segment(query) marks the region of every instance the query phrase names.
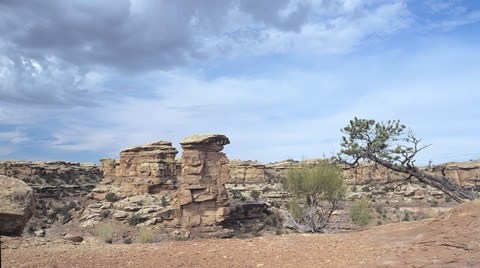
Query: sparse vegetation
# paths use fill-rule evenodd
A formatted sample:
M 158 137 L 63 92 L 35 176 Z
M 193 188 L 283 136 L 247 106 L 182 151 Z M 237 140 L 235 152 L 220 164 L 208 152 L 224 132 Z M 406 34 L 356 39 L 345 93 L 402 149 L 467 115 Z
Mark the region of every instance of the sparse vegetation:
M 369 203 L 367 198 L 363 198 L 358 201 L 354 203 L 351 207 L 349 212 L 349 216 L 353 223 L 361 227 L 365 227 L 369 223 L 372 218 L 372 214 L 371 210 L 369 206 Z
M 250 193 L 250 197 L 256 201 L 258 201 L 260 197 L 260 192 L 256 190 L 252 190 Z
M 100 216 L 103 218 L 106 218 L 110 215 L 111 211 L 109 210 L 103 210 L 100 212 Z
M 114 193 L 110 192 L 106 194 L 105 199 L 106 201 L 111 202 L 115 202 L 119 200 L 118 196 Z
M 166 207 L 170 205 L 170 204 L 167 199 L 165 195 L 164 194 L 161 198 L 161 205 L 164 207 Z
M 152 243 L 153 241 L 153 236 L 154 232 L 152 229 L 148 228 L 141 228 L 139 232 L 139 236 L 138 241 L 143 244 L 146 243 Z
M 133 213 L 127 220 L 128 224 L 133 226 L 138 224 L 142 222 L 142 220 L 139 214 L 135 213 Z
M 105 242 L 111 244 L 113 241 L 114 236 L 115 238 L 116 232 L 115 227 L 110 223 L 106 223 L 104 224 L 99 224 L 97 227 L 97 233 L 100 239 Z
M 341 170 L 333 164 L 326 161 L 321 161 L 314 167 L 304 165 L 300 168 L 290 170 L 285 181 L 286 187 L 293 197 L 289 204 L 290 212 L 290 218 L 287 214 L 287 220 L 300 231 L 313 232 L 321 232 L 331 224 L 330 220 L 333 212 L 343 206 L 343 199 L 346 193 L 346 188 Z M 298 201 L 303 200 L 303 204 Z M 300 213 L 301 217 L 297 217 Z
M 342 137 L 341 147 L 343 147 L 338 155 L 335 159 L 340 162 L 355 167 L 359 165 L 360 161 L 372 162 L 394 171 L 408 175 L 405 181 L 409 181 L 413 177 L 417 178 L 420 182 L 426 184 L 442 191 L 458 202 L 475 199 L 478 195 L 472 191 L 464 189 L 444 176 L 440 175 L 435 175 L 422 170 L 415 166 L 415 158 L 417 154 L 430 145 L 420 145 L 421 139 L 417 138 L 411 130 L 405 133 L 406 126 L 401 124 L 399 120 L 388 121 L 384 122 L 375 122 L 375 120 L 361 119 L 355 117 L 342 131 L 346 135 Z
M 240 199 L 242 196 L 242 194 L 240 190 L 236 189 L 230 189 L 229 192 L 230 192 L 233 199 Z

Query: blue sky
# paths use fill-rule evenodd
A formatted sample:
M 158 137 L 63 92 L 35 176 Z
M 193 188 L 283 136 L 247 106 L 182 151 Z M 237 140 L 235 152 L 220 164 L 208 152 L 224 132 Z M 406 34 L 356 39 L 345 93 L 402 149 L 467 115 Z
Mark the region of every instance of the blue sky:
M 230 159 L 248 159 L 266 162 L 327 156 L 340 150 L 341 130 L 354 116 L 379 120 L 399 119 L 431 146 L 419 155 L 417 163 L 459 161 L 480 159 L 480 2 L 455 0 L 396 1 L 380 0 L 291 0 L 266 1 L 246 0 L 166 1 L 128 0 L 104 1 L 0 1 L 0 159 L 89 161 L 94 162 L 103 157 L 117 157 L 120 149 L 158 140 L 170 140 L 180 152 L 180 138 L 199 133 L 223 133 L 232 141 L 224 150 Z

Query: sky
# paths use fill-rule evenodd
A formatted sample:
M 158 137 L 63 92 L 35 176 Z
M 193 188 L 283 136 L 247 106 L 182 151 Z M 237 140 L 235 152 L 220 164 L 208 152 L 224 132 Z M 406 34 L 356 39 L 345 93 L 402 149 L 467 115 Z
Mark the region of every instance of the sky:
M 171 141 L 181 154 L 180 140 L 195 133 L 218 133 L 227 135 L 232 142 L 223 149 L 229 158 L 267 162 L 332 156 L 340 150 L 341 130 L 354 117 L 379 120 L 399 120 L 430 146 L 418 155 L 417 164 L 480 159 L 480 0 L 263 0 L 129 0 L 41 0 L 0 0 L 0 159 L 88 162 L 96 162 L 103 157 L 118 158 L 119 151 L 128 147 L 161 140 Z

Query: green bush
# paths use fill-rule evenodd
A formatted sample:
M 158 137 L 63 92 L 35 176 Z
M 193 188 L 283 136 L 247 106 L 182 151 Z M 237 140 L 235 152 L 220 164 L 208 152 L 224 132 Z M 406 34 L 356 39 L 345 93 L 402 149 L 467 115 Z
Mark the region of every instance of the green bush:
M 328 161 L 320 161 L 317 165 L 313 166 L 303 165 L 299 168 L 290 169 L 284 182 L 286 187 L 293 197 L 289 205 L 289 210 L 300 229 L 310 232 L 321 232 L 330 225 L 330 218 L 334 211 L 342 207 L 344 197 L 346 193 L 346 187 L 341 169 Z M 302 202 L 304 199 L 303 206 L 301 206 Z
M 123 241 L 125 245 L 126 244 L 131 244 L 132 243 L 132 239 L 129 237 L 125 237 Z
M 138 224 L 142 222 L 142 220 L 139 214 L 133 213 L 127 220 L 128 224 L 133 226 Z
M 260 192 L 256 190 L 252 190 L 250 194 L 251 197 L 256 201 L 258 201 L 260 197 Z
M 101 239 L 105 242 L 111 244 L 113 241 L 114 236 L 115 238 L 116 232 L 114 225 L 110 223 L 104 223 L 106 224 L 101 224 L 97 226 L 97 233 L 100 238 Z
M 236 189 L 231 189 L 229 190 L 231 194 L 233 199 L 240 199 L 242 196 L 242 194 L 240 190 Z
M 100 216 L 103 218 L 106 218 L 110 215 L 111 211 L 109 210 L 103 210 L 100 212 Z
M 366 198 L 362 198 L 362 199 L 354 203 L 351 207 L 349 212 L 349 216 L 353 223 L 361 227 L 365 227 L 369 223 L 372 218 L 372 213 L 370 208 L 369 207 L 368 201 Z
M 115 202 L 119 200 L 119 199 L 115 193 L 110 192 L 106 194 L 105 199 L 109 202 Z
M 139 232 L 139 237 L 138 241 L 143 244 L 146 243 L 152 243 L 153 241 L 153 236 L 154 232 L 152 229 L 148 228 L 141 228 Z
M 161 205 L 164 207 L 166 207 L 170 205 L 166 197 L 167 196 L 162 196 L 161 199 Z

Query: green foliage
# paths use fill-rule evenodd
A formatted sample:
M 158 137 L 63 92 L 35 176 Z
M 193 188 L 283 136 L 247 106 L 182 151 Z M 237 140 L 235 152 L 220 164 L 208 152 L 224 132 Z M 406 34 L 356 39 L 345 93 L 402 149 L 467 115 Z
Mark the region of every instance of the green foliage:
M 148 228 L 141 228 L 139 232 L 139 237 L 138 241 L 143 244 L 146 243 L 152 243 L 153 241 L 153 236 L 154 232 L 152 229 Z
M 161 205 L 164 207 L 166 207 L 170 205 L 166 197 L 167 196 L 162 196 L 161 199 Z
M 297 198 L 292 198 L 287 205 L 288 209 L 288 210 L 292 216 L 296 221 L 300 221 L 302 219 L 303 215 L 303 211 L 302 207 L 298 202 Z
M 250 193 L 250 196 L 256 201 L 258 201 L 260 197 L 260 192 L 256 190 L 252 190 Z
M 298 169 L 291 169 L 288 173 L 285 182 L 288 190 L 294 197 L 298 198 L 305 199 L 308 205 L 314 206 L 318 204 L 320 200 L 325 200 L 329 201 L 342 199 L 346 193 L 346 187 L 341 170 L 336 166 L 326 161 L 320 161 L 317 166 L 311 167 L 305 165 Z
M 105 199 L 106 200 L 109 202 L 115 202 L 119 200 L 119 199 L 115 193 L 110 192 L 106 194 Z
M 131 244 L 132 243 L 132 239 L 129 237 L 125 237 L 123 241 L 125 245 L 126 244 Z
M 100 216 L 103 218 L 106 218 L 110 215 L 111 211 L 109 210 L 103 210 L 100 212 Z
M 399 120 L 388 121 L 384 122 L 375 122 L 375 120 L 367 119 L 359 119 L 355 117 L 342 131 L 342 132 L 347 135 L 342 137 L 341 145 L 343 148 L 340 152 L 341 154 L 352 157 L 353 159 L 364 158 L 369 159 L 374 157 L 391 162 L 398 161 L 405 155 L 412 155 L 417 148 L 416 148 L 398 143 L 399 141 L 409 143 L 413 141 L 411 136 L 404 137 L 404 131 L 407 126 L 400 124 Z
M 295 220 L 299 230 L 303 229 L 310 232 L 320 232 L 330 224 L 330 218 L 334 211 L 338 209 L 342 206 L 344 197 L 347 189 L 344 180 L 342 172 L 338 167 L 327 161 L 320 161 L 317 165 L 313 166 L 302 165 L 299 169 L 291 169 L 288 173 L 284 183 L 289 192 L 293 195 L 289 203 L 288 208 L 293 220 Z
M 114 236 L 115 238 L 116 232 L 114 225 L 110 223 L 105 223 L 107 224 L 99 224 L 97 227 L 97 233 L 100 238 L 101 239 L 105 242 L 111 244 L 113 241 Z
M 406 221 L 410 221 L 411 220 L 410 217 L 410 213 L 406 212 L 404 215 L 404 218 L 401 220 Z
M 365 192 L 370 192 L 371 191 L 369 186 L 367 185 L 366 185 L 362 187 L 362 191 Z
M 363 198 L 358 201 L 354 203 L 351 207 L 349 212 L 349 216 L 353 223 L 361 227 L 365 227 L 369 223 L 372 218 L 372 213 L 367 199 Z
M 229 190 L 231 194 L 233 199 L 240 199 L 242 196 L 242 194 L 240 190 L 236 189 L 231 189 Z
M 127 221 L 129 224 L 130 225 L 136 225 L 142 222 L 142 220 L 139 214 L 133 213 L 127 220 Z

